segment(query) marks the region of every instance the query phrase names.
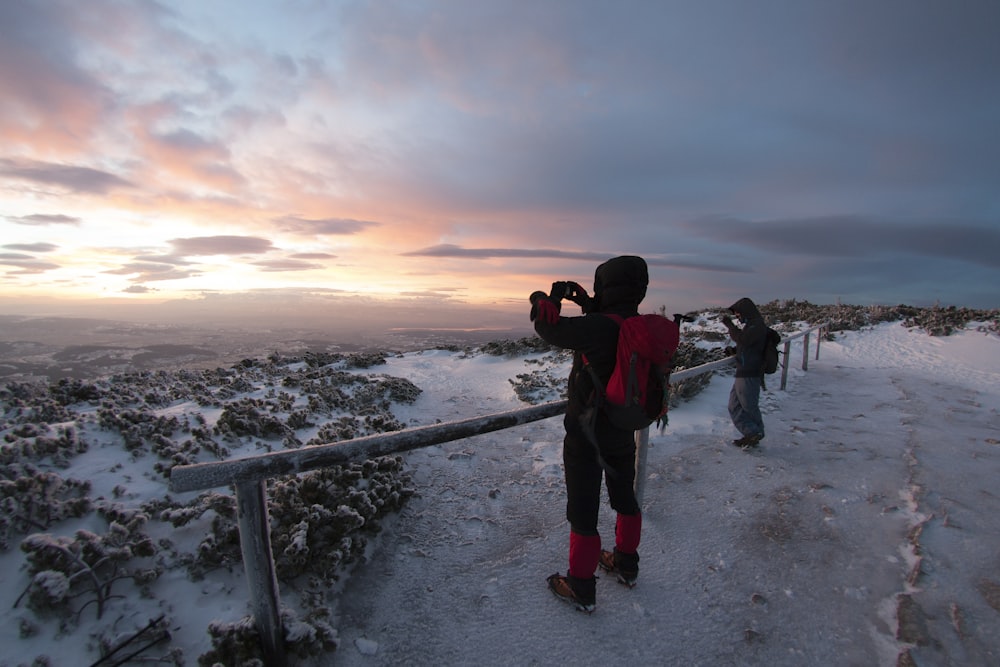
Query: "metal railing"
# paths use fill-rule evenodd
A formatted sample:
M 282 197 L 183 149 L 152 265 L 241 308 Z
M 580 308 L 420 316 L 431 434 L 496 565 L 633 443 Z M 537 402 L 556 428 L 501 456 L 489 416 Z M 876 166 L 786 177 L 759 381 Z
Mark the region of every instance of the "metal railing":
M 282 475 L 295 474 L 371 458 L 403 452 L 501 430 L 563 414 L 568 401 L 563 399 L 521 409 L 339 442 L 222 461 L 176 466 L 171 471 L 169 487 L 172 492 L 187 492 L 233 485 L 235 490 L 242 556 L 251 598 L 251 607 L 268 665 L 279 666 L 286 664 L 277 580 L 271 546 L 266 491 L 266 479 Z M 781 390 L 786 387 L 792 341 L 803 338 L 802 370 L 808 370 L 809 333 L 817 332 L 816 359 L 823 333 L 830 326 L 827 322 L 782 339 L 784 343 L 781 379 Z M 636 431 L 636 497 L 642 502 L 649 434 L 649 430 Z M 674 383 L 733 365 L 734 357 L 673 372 L 670 379 Z

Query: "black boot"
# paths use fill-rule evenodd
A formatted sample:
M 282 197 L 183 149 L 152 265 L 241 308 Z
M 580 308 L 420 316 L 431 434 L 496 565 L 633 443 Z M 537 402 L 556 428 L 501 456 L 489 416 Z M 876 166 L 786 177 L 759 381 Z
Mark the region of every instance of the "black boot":
M 623 553 L 616 548 L 613 552 L 602 549 L 599 565 L 606 572 L 617 575 L 617 580 L 624 585 L 630 588 L 634 587 L 637 581 L 639 557 L 637 553 L 633 554 Z
M 580 578 L 569 575 L 561 575 L 557 573 L 547 577 L 548 587 L 556 597 L 575 606 L 580 611 L 590 613 L 594 611 L 596 604 L 596 577 Z

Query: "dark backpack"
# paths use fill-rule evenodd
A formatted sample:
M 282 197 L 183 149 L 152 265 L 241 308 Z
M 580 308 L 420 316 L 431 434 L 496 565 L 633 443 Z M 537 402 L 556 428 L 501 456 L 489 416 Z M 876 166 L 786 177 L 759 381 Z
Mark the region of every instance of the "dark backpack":
M 607 385 L 602 385 L 596 373 L 588 363 L 586 367 L 590 373 L 597 392 L 597 406 L 603 409 L 615 426 L 627 430 L 642 430 L 664 417 L 668 409 L 669 378 L 672 358 L 679 343 L 679 327 L 675 322 L 656 314 L 639 315 L 626 318 L 611 314 L 605 314 L 620 324 L 615 366 Z
M 768 326 L 765 341 L 763 359 L 763 372 L 766 374 L 772 374 L 776 372 L 779 366 L 779 355 L 778 346 L 781 342 L 781 337 L 779 333 Z

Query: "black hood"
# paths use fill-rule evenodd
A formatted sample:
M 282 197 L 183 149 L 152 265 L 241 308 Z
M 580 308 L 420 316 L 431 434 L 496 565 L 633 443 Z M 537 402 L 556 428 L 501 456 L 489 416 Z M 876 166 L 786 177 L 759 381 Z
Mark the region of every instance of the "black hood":
M 595 311 L 601 311 L 623 306 L 630 306 L 636 309 L 645 296 L 649 280 L 647 264 L 640 256 L 620 256 L 609 260 L 598 266 L 595 272 L 594 287 Z
M 740 299 L 728 309 L 734 313 L 742 317 L 744 321 L 748 322 L 756 320 L 762 320 L 763 318 L 754 302 L 749 298 L 745 297 Z

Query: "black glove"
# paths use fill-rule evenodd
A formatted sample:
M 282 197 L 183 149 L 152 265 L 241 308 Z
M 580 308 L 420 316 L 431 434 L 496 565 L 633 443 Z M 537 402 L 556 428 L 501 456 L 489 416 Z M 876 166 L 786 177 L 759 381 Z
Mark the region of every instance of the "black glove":
M 731 318 L 727 315 L 724 315 L 721 319 L 722 323 L 728 328 L 732 328 L 733 326 L 733 322 Z
M 549 298 L 556 302 L 560 301 L 567 295 L 569 282 L 564 281 L 553 282 L 549 295 Z
M 593 300 L 588 294 L 585 288 L 578 283 L 573 281 L 567 281 L 565 298 L 572 301 L 580 306 L 585 314 L 591 309 Z
M 529 297 L 532 307 L 529 317 L 532 322 L 539 318 L 544 322 L 548 324 L 553 325 L 557 323 L 559 318 L 560 308 L 559 302 L 554 300 L 543 292 L 539 291 L 535 291 Z

